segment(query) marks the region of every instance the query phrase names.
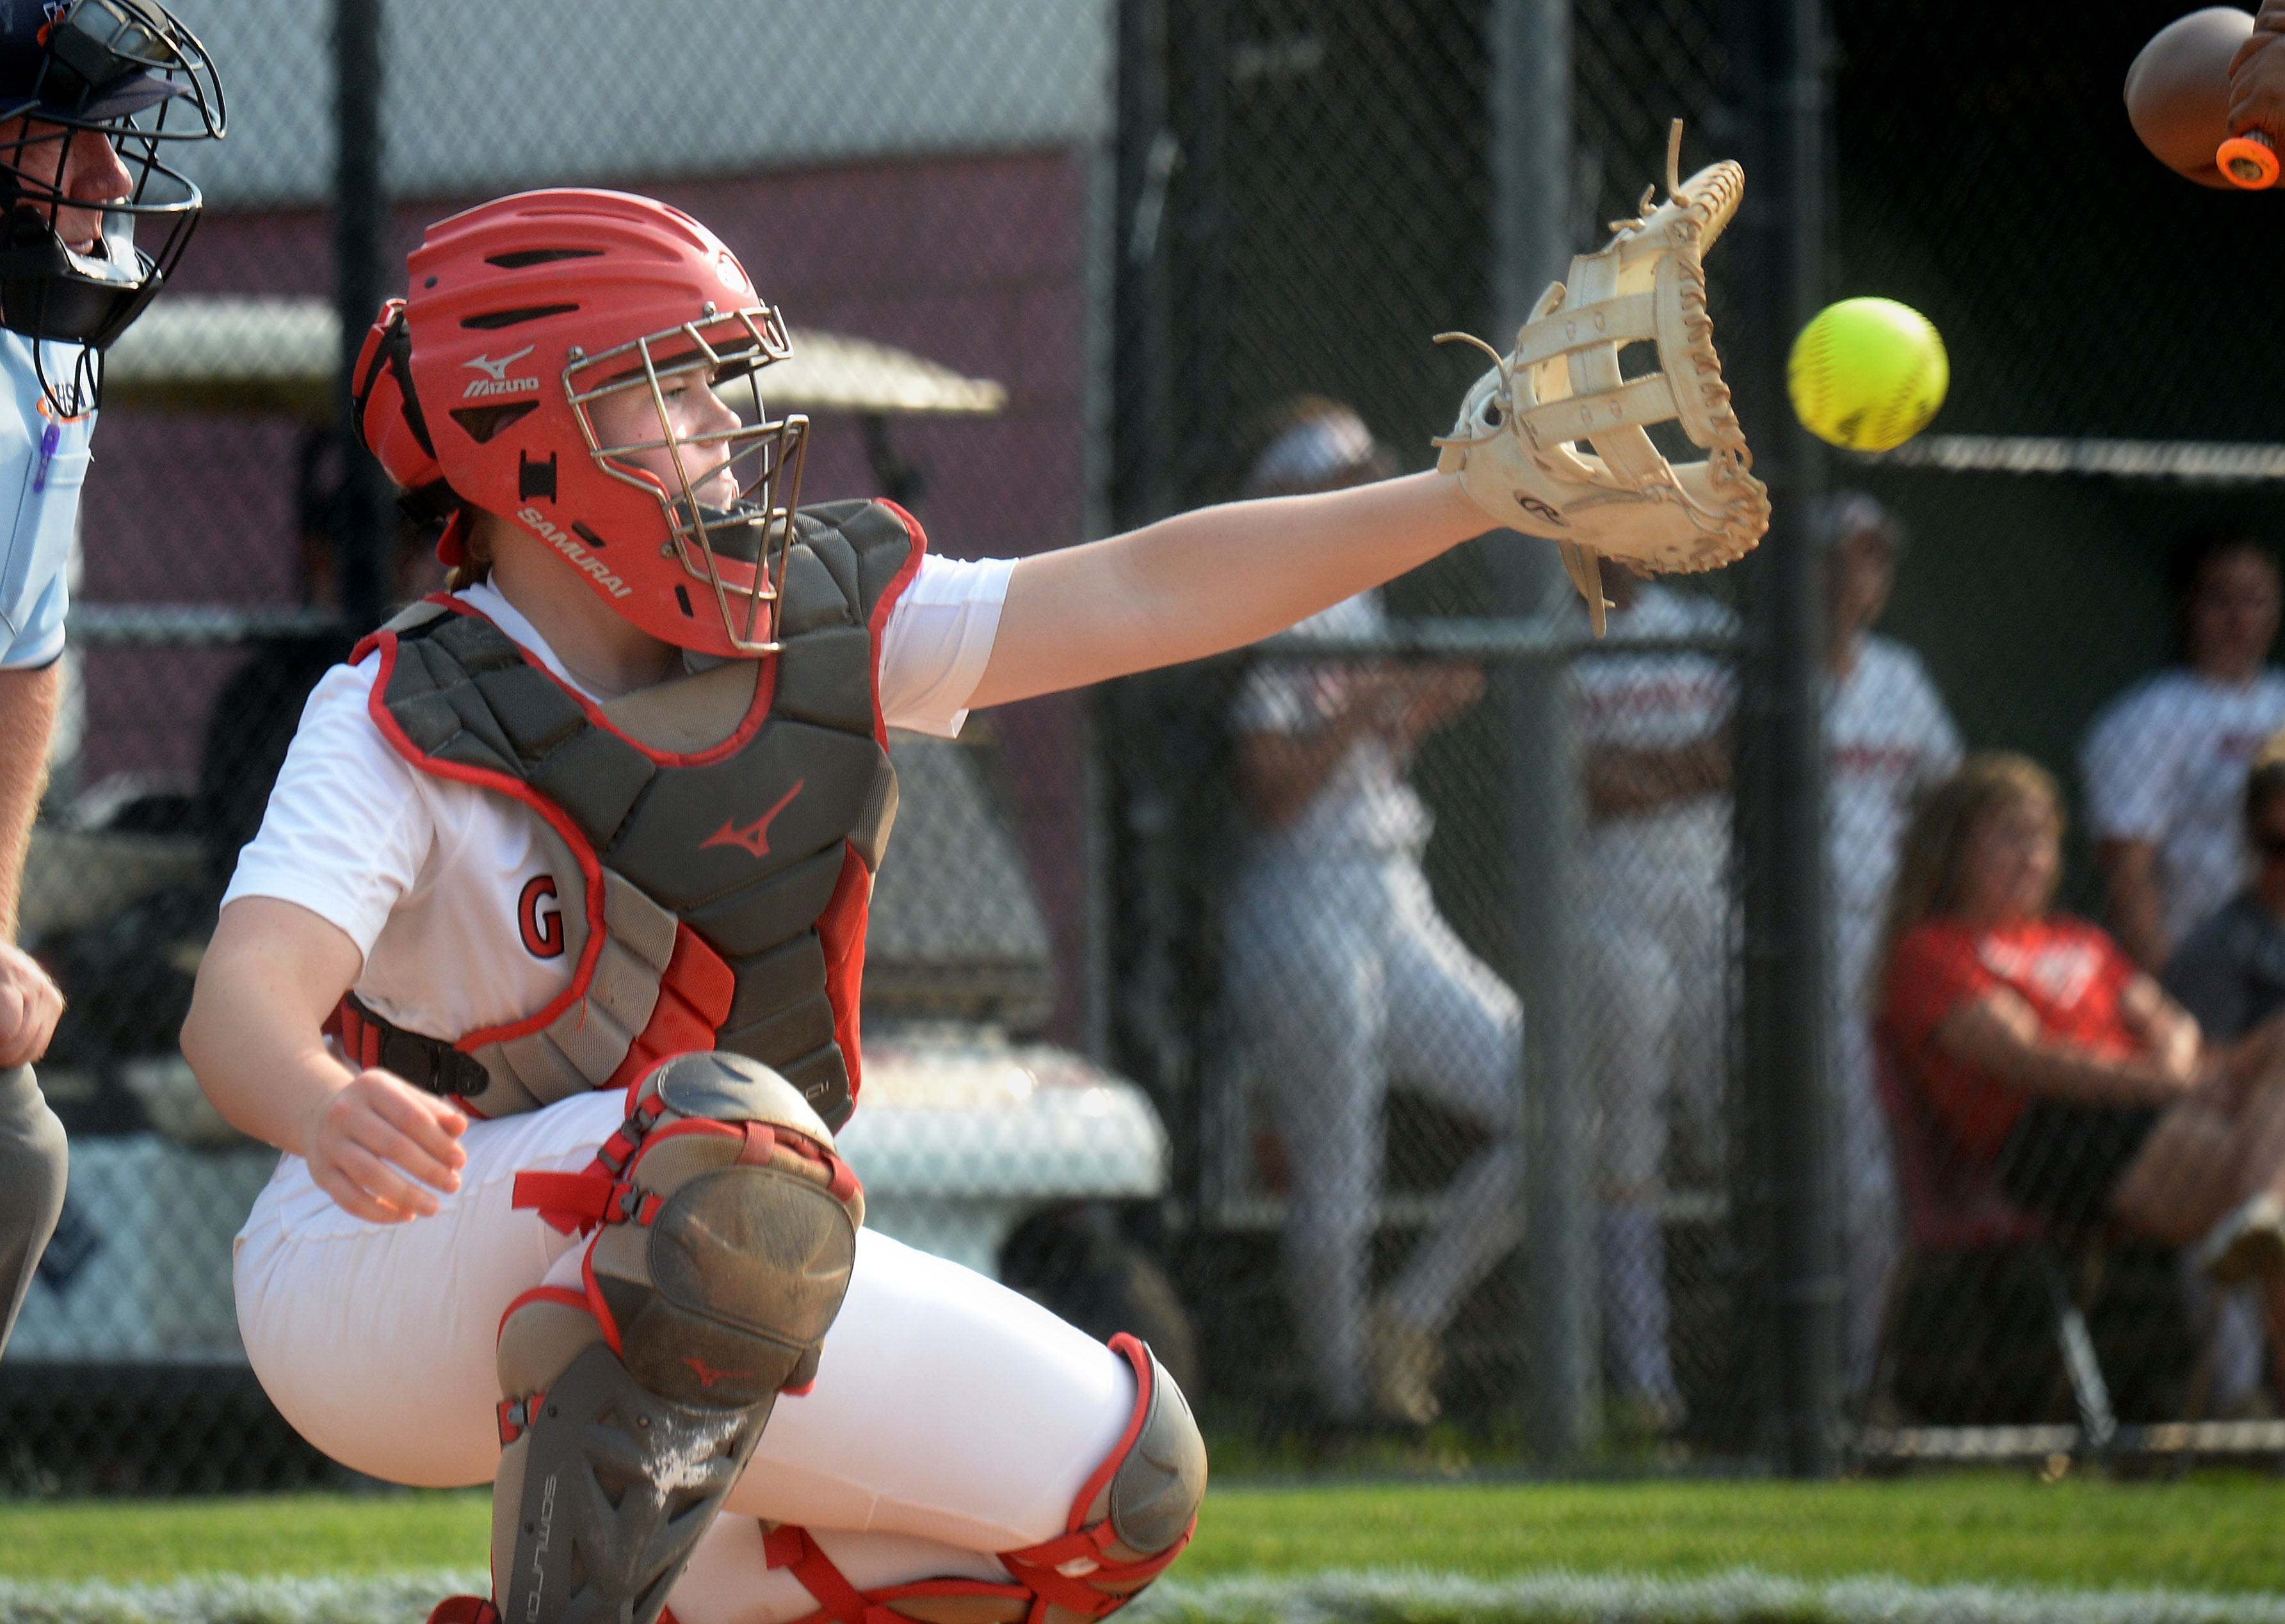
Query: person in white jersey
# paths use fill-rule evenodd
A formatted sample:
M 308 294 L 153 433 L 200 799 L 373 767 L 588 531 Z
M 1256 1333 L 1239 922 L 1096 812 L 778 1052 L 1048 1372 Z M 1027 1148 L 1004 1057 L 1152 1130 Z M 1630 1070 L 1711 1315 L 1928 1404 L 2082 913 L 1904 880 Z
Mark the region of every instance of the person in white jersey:
M 75 537 L 98 407 L 104 352 L 153 300 L 180 255 L 202 202 L 200 188 L 161 160 L 172 142 L 219 137 L 225 120 L 220 83 L 201 46 L 156 0 L 59 0 L 0 5 L 0 483 L 12 492 L 12 522 L 0 544 L 0 1345 L 2 1348 L 62 1209 L 67 1165 L 65 1131 L 42 1095 L 31 1065 L 45 1054 L 64 1004 L 46 969 L 15 944 L 20 883 L 66 682 L 62 663 Z
M 2264 540 L 2240 529 L 2195 531 L 2175 545 L 2167 562 L 2175 616 L 2175 659 L 2168 667 L 2129 689 L 2100 711 L 2088 730 L 2082 756 L 2084 787 L 2112 930 L 2137 962 L 2154 972 L 2195 925 L 2226 904 L 2242 885 L 2247 869 L 2240 811 L 2247 767 L 2265 741 L 2285 723 L 2285 674 L 2268 663 L 2281 618 L 2280 574 L 2275 554 Z
M 2100 712 L 2088 730 L 2082 755 L 2083 786 L 2112 930 L 2134 961 L 2154 975 L 2200 923 L 2226 906 L 2246 882 L 2242 799 L 2249 766 L 2265 741 L 2285 724 L 2285 673 L 2268 662 L 2281 621 L 2281 582 L 2276 553 L 2265 539 L 2241 527 L 2214 526 L 2188 532 L 2170 549 L 2166 571 L 2174 609 L 2173 660 L 2165 669 L 2128 689 Z M 2257 1303 L 2242 1290 L 2229 1295 L 2217 1323 L 2215 1401 L 2226 1408 L 2242 1408 L 2260 1379 L 2262 1329 Z M 2195 1306 L 2207 1287 L 2186 1274 Z
M 1331 662 L 1266 658 L 1249 673 L 1232 709 L 1238 785 L 1250 822 L 1224 919 L 1228 1001 L 1262 1083 L 1287 1169 L 1290 1201 L 1280 1246 L 1285 1288 L 1324 1419 L 1340 1426 L 1386 1421 L 1419 1427 L 1436 1419 L 1441 1338 L 1461 1300 L 1516 1242 L 1520 1224 L 1521 1006 L 1512 992 L 1465 947 L 1440 914 L 1421 863 L 1433 819 L 1406 778 L 1417 741 L 1480 696 L 1482 676 L 1473 666 L 1407 666 L 1351 657 Z M 1419 1090 L 1481 1127 L 1488 1140 L 1446 1191 L 1443 1218 L 1418 1243 L 1378 1300 L 1370 1296 L 1370 1259 L 1383 1174 L 1383 1102 L 1392 1082 Z M 1394 464 L 1352 408 L 1321 397 L 1300 397 L 1271 414 L 1240 490 L 1248 498 L 1340 490 L 1388 476 Z M 1294 630 L 1306 634 L 1368 639 L 1386 624 L 1378 592 L 1367 591 L 1320 611 Z
M 1011 561 L 935 560 L 911 516 L 884 502 L 797 503 L 807 423 L 766 412 L 759 381 L 790 345 L 728 247 L 687 214 L 626 193 L 561 188 L 495 200 L 432 225 L 366 338 L 354 376 L 357 426 L 413 506 L 440 518 L 452 589 L 404 612 L 318 685 L 201 964 L 183 1047 L 208 1095 L 232 1122 L 287 1152 L 236 1243 L 238 1313 L 249 1361 L 285 1417 L 337 1461 L 408 1485 L 493 1484 L 493 1597 L 449 1597 L 438 1624 L 655 1622 L 770 1624 L 895 1615 L 989 1623 L 1107 1616 L 1180 1554 L 1204 1494 L 1205 1449 L 1182 1395 L 1140 1342 L 1098 1343 L 995 1283 L 860 1228 L 863 1197 L 831 1137 L 859 1096 L 864 917 L 896 804 L 886 729 L 956 733 L 968 711 L 1241 647 L 1366 590 L 1508 519 L 1509 491 L 1440 472 L 1196 511 L 1115 537 Z M 740 413 L 714 391 L 748 385 Z
M 1580 886 L 1583 898 L 1580 1001 L 1588 1076 L 1599 1110 L 1598 1260 L 1606 1363 L 1614 1395 L 1654 1429 L 1679 1424 L 1684 1406 L 1670 1356 L 1662 1215 L 1672 1128 L 1683 1131 L 1682 1160 L 1701 1172 L 1719 1167 L 1731 896 L 1729 796 L 1735 683 L 1729 661 L 1711 653 L 1590 653 L 1574 665 L 1573 689 L 1588 820 Z M 1733 611 L 1702 593 L 1673 591 L 1617 570 L 1606 573 L 1612 639 L 1731 639 L 1739 626 Z
M 1847 1377 L 1860 1393 L 1873 1374 L 1886 1290 L 1899 1251 L 1899 1217 L 1891 1149 L 1875 1076 L 1871 1001 L 1881 929 L 1903 835 L 1919 792 L 1949 776 L 1963 757 L 1958 729 L 1916 653 L 1870 630 L 1887 606 L 1908 535 L 1892 512 L 1865 493 L 1842 490 L 1831 498 L 1818 527 L 1826 561 L 1827 631 L 1826 728 L 1828 775 L 1828 860 L 1833 921 L 1832 976 L 1834 1073 L 1840 1104 Z

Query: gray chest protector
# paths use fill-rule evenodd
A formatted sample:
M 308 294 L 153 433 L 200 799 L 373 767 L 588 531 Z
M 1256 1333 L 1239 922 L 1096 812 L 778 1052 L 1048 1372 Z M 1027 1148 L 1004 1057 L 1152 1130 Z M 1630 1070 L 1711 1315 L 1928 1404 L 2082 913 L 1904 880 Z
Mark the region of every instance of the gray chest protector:
M 858 1006 L 870 885 L 892 823 L 898 795 L 876 700 L 879 639 L 895 600 L 916 571 L 926 544 L 898 509 L 855 500 L 802 509 L 788 556 L 777 655 L 729 663 L 597 706 L 566 688 L 494 624 L 455 599 L 429 600 L 367 639 L 381 654 L 371 713 L 389 743 L 420 770 L 494 790 L 528 809 L 551 856 L 561 933 L 535 943 L 529 898 L 521 907 L 529 948 L 573 958 L 571 985 L 538 1012 L 446 1041 L 393 1026 L 350 996 L 333 1028 L 351 1057 L 464 1101 L 485 1118 L 528 1110 L 597 1087 L 623 1087 L 671 1055 L 717 1048 L 762 1062 L 789 1081 L 829 1127 L 846 1120 L 859 1084 Z

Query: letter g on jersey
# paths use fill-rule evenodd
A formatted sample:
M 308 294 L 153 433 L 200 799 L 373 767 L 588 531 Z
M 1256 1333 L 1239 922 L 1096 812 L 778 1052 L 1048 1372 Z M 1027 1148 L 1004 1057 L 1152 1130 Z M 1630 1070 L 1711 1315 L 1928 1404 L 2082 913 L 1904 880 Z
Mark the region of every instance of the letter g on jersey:
M 523 886 L 517 905 L 518 928 L 524 948 L 536 959 L 547 960 L 561 956 L 565 950 L 565 938 L 556 883 L 552 875 L 541 875 L 531 877 Z

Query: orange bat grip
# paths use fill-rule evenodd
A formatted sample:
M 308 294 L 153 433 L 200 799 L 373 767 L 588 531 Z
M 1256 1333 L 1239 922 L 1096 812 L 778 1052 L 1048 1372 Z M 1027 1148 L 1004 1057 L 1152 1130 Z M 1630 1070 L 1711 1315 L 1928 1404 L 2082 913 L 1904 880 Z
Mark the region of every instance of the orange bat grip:
M 2267 189 L 2276 184 L 2281 172 L 2279 156 L 2268 136 L 2258 130 L 2234 136 L 2223 142 L 2216 151 L 2216 164 L 2234 186 L 2248 190 Z

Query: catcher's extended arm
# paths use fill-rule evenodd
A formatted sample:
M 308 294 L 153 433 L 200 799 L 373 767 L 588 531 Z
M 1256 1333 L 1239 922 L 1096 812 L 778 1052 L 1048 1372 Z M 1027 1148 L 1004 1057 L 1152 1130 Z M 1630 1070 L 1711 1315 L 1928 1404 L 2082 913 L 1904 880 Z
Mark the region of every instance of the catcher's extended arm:
M 1640 217 L 1616 223 L 1604 248 L 1573 259 L 1567 282 L 1550 286 L 1504 357 L 1472 334 L 1440 334 L 1483 348 L 1496 365 L 1468 393 L 1451 434 L 1438 439 L 1440 472 L 1457 472 L 1471 498 L 1500 525 L 1557 541 L 1567 571 L 1587 601 L 1597 635 L 1606 628 L 1598 559 L 1612 558 L 1642 573 L 1707 570 L 1741 558 L 1767 530 L 1770 506 L 1723 380 L 1707 310 L 1703 258 L 1742 198 L 1743 169 L 1731 161 L 1711 165 L 1684 182 L 1678 177 L 1680 121 L 1669 140 L 1667 200 L 1653 208 L 1655 186 L 1645 192 Z M 1657 450 L 1645 428 L 1672 420 L 1708 458 L 1676 467 Z M 1637 378 L 1621 375 L 1621 348 L 1638 341 L 1655 345 L 1660 368 Z

